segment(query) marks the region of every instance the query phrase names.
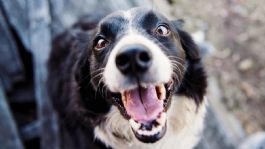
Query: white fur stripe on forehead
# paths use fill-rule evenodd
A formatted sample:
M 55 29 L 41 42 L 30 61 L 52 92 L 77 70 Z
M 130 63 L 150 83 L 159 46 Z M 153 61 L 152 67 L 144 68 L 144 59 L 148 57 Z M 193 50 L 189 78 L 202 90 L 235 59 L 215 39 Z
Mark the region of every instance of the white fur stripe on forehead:
M 120 49 L 124 46 L 127 45 L 136 44 L 140 44 L 151 50 L 159 50 L 159 51 L 161 50 L 154 42 L 140 34 L 137 34 L 136 31 L 131 31 L 133 32 L 130 32 L 121 39 L 115 47 L 114 50 L 116 49 Z
M 132 16 L 131 11 L 124 11 L 123 13 L 125 18 L 127 19 L 129 23 L 128 24 L 128 31 L 129 33 L 133 33 L 132 24 L 132 18 L 133 20 Z

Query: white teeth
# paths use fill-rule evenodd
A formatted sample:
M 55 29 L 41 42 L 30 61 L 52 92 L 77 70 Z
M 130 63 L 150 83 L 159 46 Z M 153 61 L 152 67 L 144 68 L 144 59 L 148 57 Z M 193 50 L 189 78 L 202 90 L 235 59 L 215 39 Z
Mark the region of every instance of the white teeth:
M 129 120 L 131 126 L 134 130 L 138 130 L 140 127 L 142 125 L 136 122 L 132 119 Z
M 156 126 L 153 125 L 151 130 L 144 130 L 140 129 L 141 125 L 141 124 L 137 122 L 132 119 L 129 120 L 129 122 L 133 130 L 140 135 L 148 136 L 152 136 L 162 131 L 163 127 L 165 127 L 166 123 L 166 113 L 164 112 L 162 112 L 159 118 L 155 120 L 158 122 L 158 125 Z
M 173 84 L 173 80 L 170 80 L 168 83 L 168 88 L 166 89 L 170 90 L 171 89 Z
M 154 135 L 158 133 L 162 130 L 162 126 L 160 124 L 159 126 L 152 128 L 152 130 L 151 131 L 145 130 L 137 130 L 137 133 L 141 135 L 150 136 Z
M 157 120 L 157 121 L 160 125 L 164 125 L 166 121 L 166 113 L 164 112 L 162 112 L 160 116 Z
M 141 84 L 141 87 L 145 89 L 147 89 L 148 85 L 147 87 L 147 84 Z

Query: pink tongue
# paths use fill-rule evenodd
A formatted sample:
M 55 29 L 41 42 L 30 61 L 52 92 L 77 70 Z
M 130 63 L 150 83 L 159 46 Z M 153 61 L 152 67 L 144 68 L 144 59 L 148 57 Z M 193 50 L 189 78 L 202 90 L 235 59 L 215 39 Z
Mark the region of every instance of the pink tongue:
M 127 112 L 134 120 L 141 122 L 148 122 L 153 120 L 156 119 L 159 113 L 162 112 L 163 108 L 163 102 L 157 98 L 157 94 L 156 91 L 155 86 L 149 86 L 145 89 L 141 88 L 140 91 L 142 93 L 139 93 L 139 88 L 134 89 L 129 91 L 126 91 L 125 95 L 126 99 L 126 103 L 124 104 Z M 142 97 L 142 102 L 141 100 Z

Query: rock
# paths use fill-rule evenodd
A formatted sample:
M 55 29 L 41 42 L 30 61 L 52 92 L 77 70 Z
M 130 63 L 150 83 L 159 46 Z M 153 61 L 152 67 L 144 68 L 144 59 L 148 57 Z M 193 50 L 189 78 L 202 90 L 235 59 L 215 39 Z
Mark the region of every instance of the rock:
M 246 59 L 242 60 L 239 64 L 238 68 L 240 69 L 238 70 L 245 71 L 246 71 L 252 68 L 254 63 L 252 59 Z
M 240 86 L 241 90 L 245 93 L 248 98 L 251 98 L 255 96 L 256 94 L 256 93 L 252 85 L 246 82 L 242 82 Z

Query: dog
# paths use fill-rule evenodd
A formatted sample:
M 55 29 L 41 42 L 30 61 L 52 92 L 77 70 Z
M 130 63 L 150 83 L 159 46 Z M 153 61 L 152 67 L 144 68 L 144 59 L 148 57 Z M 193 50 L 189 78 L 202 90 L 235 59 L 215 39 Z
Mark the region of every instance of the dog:
M 104 17 L 89 17 L 82 19 L 71 28 L 58 36 L 53 40 L 52 49 L 48 65 L 48 91 L 59 117 L 63 139 L 62 144 L 63 148 L 83 148 L 146 149 L 167 149 L 172 148 L 187 149 L 192 148 L 198 143 L 202 132 L 207 103 L 205 96 L 207 85 L 207 78 L 198 48 L 189 34 L 182 29 L 183 20 L 170 21 L 160 13 L 147 8 L 133 8 L 129 10 L 114 12 Z

